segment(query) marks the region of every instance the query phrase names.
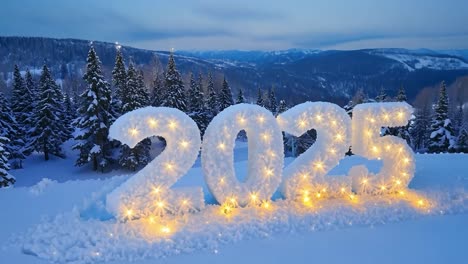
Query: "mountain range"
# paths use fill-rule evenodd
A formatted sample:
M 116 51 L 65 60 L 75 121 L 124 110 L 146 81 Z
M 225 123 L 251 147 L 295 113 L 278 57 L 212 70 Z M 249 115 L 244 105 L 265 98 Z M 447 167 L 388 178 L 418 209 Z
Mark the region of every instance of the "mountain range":
M 213 72 L 218 87 L 225 76 L 235 94 L 241 88 L 250 100 L 255 100 L 258 88 L 265 90 L 273 88 L 280 99 L 284 99 L 291 103 L 296 103 L 308 100 L 324 100 L 342 104 L 349 100 L 360 87 L 370 96 L 376 96 L 383 87 L 389 95 L 394 95 L 402 84 L 406 89 L 409 99 L 414 99 L 423 88 L 435 85 L 444 80 L 448 83 L 454 82 L 457 78 L 468 75 L 468 50 L 444 50 L 440 51 L 424 49 L 412 50 L 398 49 L 328 50 L 290 49 L 278 51 L 241 51 L 237 50 L 193 51 L 175 51 L 176 65 L 188 84 L 189 72 L 200 73 L 206 76 L 209 72 Z M 0 89 L 8 91 L 7 87 L 10 83 L 14 64 L 18 64 L 22 70 L 29 69 L 38 75 L 43 64 L 48 64 L 58 81 L 75 80 L 73 89 L 83 89 L 80 85 L 90 41 L 73 39 L 58 39 L 35 37 L 0 37 Z M 148 83 L 155 71 L 161 72 L 166 65 L 169 52 L 152 50 L 139 49 L 123 45 L 122 50 L 127 63 L 131 60 L 143 70 Z M 105 75 L 110 79 L 110 73 L 113 67 L 116 51 L 116 44 L 96 41 L 93 44 L 102 62 Z

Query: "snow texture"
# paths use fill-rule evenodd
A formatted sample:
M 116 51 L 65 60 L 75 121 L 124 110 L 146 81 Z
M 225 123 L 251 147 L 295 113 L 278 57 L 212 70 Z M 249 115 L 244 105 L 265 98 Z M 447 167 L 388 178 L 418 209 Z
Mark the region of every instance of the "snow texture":
M 228 201 L 234 205 L 238 204 L 242 206 L 252 203 L 256 203 L 269 200 L 280 185 L 283 165 L 283 148 L 281 131 L 272 113 L 263 107 L 250 104 L 238 104 L 226 108 L 213 119 L 206 130 L 204 137 L 202 155 L 202 165 L 206 182 L 211 192 L 219 203 L 224 203 Z M 234 155 L 233 151 L 238 132 L 242 129 L 246 131 L 248 138 L 249 169 L 243 182 L 238 181 L 234 167 Z
M 125 114 L 115 121 L 109 131 L 109 137 L 118 140 L 132 148 L 139 142 L 148 137 L 157 136 L 163 137 L 166 141 L 167 145 L 163 152 L 135 175 L 107 196 L 107 210 L 120 218 L 136 218 L 156 214 L 161 215 L 167 208 L 171 211 L 178 210 L 182 206 L 188 209 L 203 208 L 204 204 L 202 191 L 199 187 L 189 191 L 173 193 L 169 188 L 191 168 L 197 158 L 201 144 L 200 132 L 195 122 L 180 110 L 164 107 L 144 107 Z M 160 201 L 155 206 L 155 200 Z
M 34 195 L 39 195 L 43 193 L 45 191 L 51 186 L 58 183 L 57 181 L 49 179 L 50 178 L 43 178 L 42 180 L 35 185 L 29 188 L 30 193 Z

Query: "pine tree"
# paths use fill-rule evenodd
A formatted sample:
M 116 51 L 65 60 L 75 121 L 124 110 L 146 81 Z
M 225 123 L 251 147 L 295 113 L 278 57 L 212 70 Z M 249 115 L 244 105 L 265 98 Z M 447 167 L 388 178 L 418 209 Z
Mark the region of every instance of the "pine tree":
M 126 86 L 127 94 L 123 97 L 122 104 L 122 114 L 144 107 L 149 105 L 149 95 L 144 82 L 142 73 L 137 70 L 131 62 L 127 74 L 127 79 Z
M 236 104 L 245 103 L 245 99 L 243 93 L 243 91 L 240 87 L 236 101 Z
M 215 91 L 214 84 L 211 72 L 210 71 L 208 78 L 208 84 L 207 89 L 208 95 L 206 103 L 208 109 L 211 113 L 211 118 L 212 118 L 218 114 L 217 95 Z
M 156 73 L 152 84 L 151 97 L 151 105 L 157 107 L 161 106 L 164 100 L 165 96 L 164 90 L 163 87 L 162 80 L 161 76 L 157 73 Z
M 113 105 L 114 111 L 118 113 L 122 113 L 122 101 L 124 101 L 124 98 L 128 93 L 126 89 L 127 75 L 125 67 L 125 63 L 123 58 L 120 46 L 118 46 L 115 60 L 115 64 L 114 68 L 112 72 L 112 81 L 114 88 L 114 93 L 115 95 L 113 99 Z
M 39 91 L 38 87 L 35 83 L 32 75 L 28 68 L 26 71 L 25 78 L 25 82 L 26 88 L 30 91 L 32 100 L 33 108 L 37 103 L 39 100 L 40 91 Z
M 72 124 L 76 118 L 77 117 L 76 110 L 75 106 L 71 99 L 71 98 L 67 92 L 65 95 L 64 103 L 66 119 L 68 124 Z
M 111 152 L 112 145 L 108 138 L 109 128 L 114 119 L 111 107 L 112 102 L 111 97 L 111 90 L 108 83 L 104 79 L 101 69 L 101 63 L 93 47 L 91 47 L 87 59 L 87 67 L 85 75 L 83 77 L 88 86 L 86 90 L 81 95 L 81 105 L 79 111 L 80 116 L 77 118 L 75 123 L 78 131 L 75 136 L 76 143 L 72 148 L 80 151 L 79 157 L 76 162 L 76 165 L 81 166 L 91 161 L 93 170 L 100 168 L 102 172 L 112 161 Z
M 385 90 L 383 86 L 381 86 L 381 89 L 379 95 L 374 99 L 378 102 L 385 102 L 387 99 L 387 95 Z
M 7 143 L 8 144 L 9 140 L 8 138 L 0 136 L 0 188 L 2 187 L 6 187 L 10 185 L 13 185 L 16 181 L 14 177 L 8 173 L 9 168 L 8 159 L 9 154 L 5 147 Z M 1 126 L 0 129 L 4 130 Z
M 61 93 L 59 88 L 53 79 L 47 66 L 44 65 L 40 79 L 39 86 L 41 91 L 40 95 L 40 99 L 34 112 L 32 118 L 34 126 L 30 131 L 29 136 L 31 139 L 31 144 L 35 150 L 44 154 L 44 158 L 47 162 L 50 154 L 60 157 L 64 157 L 61 147 L 61 144 L 68 139 L 69 128 L 65 126 L 63 106 L 63 96 Z
M 189 106 L 188 104 L 189 113 L 193 112 L 197 112 L 201 110 L 203 107 L 204 102 L 203 101 L 203 94 L 199 82 L 196 82 L 193 73 L 191 73 L 190 78 L 190 87 L 188 91 L 188 100 Z
M 430 109 L 428 103 L 421 109 L 417 109 L 414 114 L 415 114 L 415 119 L 410 124 L 410 128 L 409 130 L 411 137 L 412 146 L 415 151 L 424 151 L 427 147 L 428 140 L 429 136 L 428 133 L 430 125 Z
M 285 100 L 280 100 L 278 110 L 278 114 L 280 114 L 286 111 L 288 108 L 286 103 Z
M 458 135 L 463 127 L 464 114 L 463 111 L 463 102 L 461 101 L 459 101 L 458 106 L 456 106 L 455 112 L 453 118 L 453 123 L 454 135 Z
M 263 98 L 263 93 L 261 89 L 259 88 L 258 87 L 258 92 L 256 104 L 260 106 L 264 107 L 265 105 Z
M 127 75 L 127 82 L 126 84 L 128 95 L 124 97 L 122 110 L 123 110 L 122 114 L 144 107 L 149 105 L 149 96 L 144 81 L 143 74 L 141 71 L 137 71 L 132 63 L 130 63 Z M 151 140 L 147 137 L 133 148 L 126 146 L 127 145 L 122 146 L 121 155 L 119 159 L 119 164 L 123 167 L 134 171 L 140 166 L 146 165 L 150 160 L 150 156 Z
M 438 152 L 445 152 L 449 150 L 449 146 L 451 148 L 454 143 L 453 132 L 451 121 L 448 117 L 448 98 L 446 89 L 445 82 L 442 82 L 441 85 L 438 102 L 435 108 L 435 113 L 432 120 L 431 127 L 430 131 L 431 131 L 429 143 L 429 152 L 433 153 Z
M 182 80 L 180 74 L 176 68 L 176 66 L 174 58 L 174 54 L 171 52 L 168 63 L 165 78 L 165 86 L 166 94 L 165 98 L 163 102 L 163 106 L 169 107 L 176 108 L 184 112 L 187 112 L 187 104 L 184 92 L 184 85 Z
M 406 102 L 407 100 L 406 92 L 403 86 L 400 86 L 400 88 L 397 95 L 396 100 L 398 102 Z
M 275 94 L 274 89 L 270 89 L 268 97 L 268 108 L 276 117 L 278 108 Z
M 467 130 L 462 128 L 459 133 L 456 144 L 455 151 L 461 153 L 468 153 L 468 134 Z
M 7 138 L 18 134 L 19 129 L 18 125 L 9 105 L 9 103 L 0 91 L 0 137 Z M 10 140 L 4 142 L 5 153 L 6 151 L 11 162 L 15 167 L 19 167 L 17 163 L 24 159 L 23 153 L 24 143 L 21 139 L 15 138 L 14 140 Z
M 31 147 L 29 138 L 27 137 L 27 133 L 31 128 L 32 124 L 31 115 L 33 112 L 33 95 L 26 85 L 20 73 L 19 69 L 17 65 L 15 65 L 14 72 L 14 76 L 12 93 L 11 102 L 11 109 L 15 117 L 16 121 L 18 125 L 18 129 L 17 134 L 9 136 L 14 141 L 23 142 L 23 148 L 19 150 L 15 153 L 10 153 L 11 159 L 16 160 L 13 164 L 13 168 L 22 168 L 22 160 L 33 151 Z
M 226 80 L 226 78 L 224 78 L 222 88 L 218 96 L 218 107 L 219 111 L 221 111 L 234 104 L 231 88 L 229 86 Z

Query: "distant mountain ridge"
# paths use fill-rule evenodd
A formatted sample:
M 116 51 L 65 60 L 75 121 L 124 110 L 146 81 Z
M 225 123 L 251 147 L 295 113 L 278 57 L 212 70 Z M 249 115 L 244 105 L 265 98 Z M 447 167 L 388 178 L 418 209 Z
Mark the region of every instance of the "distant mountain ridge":
M 231 50 L 209 51 L 175 51 L 177 67 L 187 81 L 189 72 L 206 74 L 213 71 L 218 84 L 225 75 L 235 94 L 241 88 L 252 101 L 256 96 L 259 87 L 265 90 L 273 87 L 279 98 L 295 103 L 307 100 L 326 100 L 343 104 L 354 94 L 357 89 L 362 88 L 371 96 L 375 96 L 383 85 L 389 95 L 395 94 L 397 89 L 402 85 L 406 88 L 410 99 L 414 98 L 422 88 L 436 84 L 443 80 L 450 83 L 459 77 L 468 75 L 468 60 L 464 54 L 468 55 L 468 51 L 461 50 L 447 51 L 392 49 L 370 49 L 343 51 L 335 50 L 325 51 L 305 49 L 291 49 L 278 51 L 245 51 Z M 22 70 L 28 68 L 39 71 L 45 61 L 52 69 L 56 79 L 74 79 L 79 84 L 84 69 L 90 41 L 73 39 L 59 39 L 32 37 L 0 37 L 0 80 L 8 84 L 14 64 L 19 64 Z M 142 68 L 149 84 L 154 66 L 158 64 L 160 68 L 164 68 L 167 62 L 168 52 L 140 49 L 124 46 L 122 50 L 127 63 L 131 60 Z M 95 41 L 93 44 L 103 64 L 104 72 L 110 82 L 110 73 L 113 67 L 116 52 L 115 44 Z

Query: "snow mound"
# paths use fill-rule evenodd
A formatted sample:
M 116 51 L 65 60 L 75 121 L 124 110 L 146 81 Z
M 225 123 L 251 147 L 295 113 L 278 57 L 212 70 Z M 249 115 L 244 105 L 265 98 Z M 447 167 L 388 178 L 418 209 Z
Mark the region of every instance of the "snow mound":
M 422 208 L 415 207 L 401 199 L 389 196 L 361 196 L 358 203 L 352 204 L 348 201 L 337 199 L 323 200 L 308 208 L 293 202 L 281 200 L 277 201 L 267 211 L 256 207 L 248 207 L 234 210 L 228 217 L 222 213 L 218 205 L 209 206 L 203 211 L 172 222 L 159 223 L 145 219 L 123 222 L 112 220 L 104 221 L 89 219 L 83 221 L 78 210 L 56 216 L 52 221 L 44 222 L 15 240 L 24 253 L 34 255 L 52 262 L 92 263 L 106 261 L 132 261 L 163 258 L 173 255 L 192 253 L 200 250 L 216 252 L 220 246 L 248 239 L 263 238 L 283 233 L 296 234 L 326 230 L 344 229 L 354 226 L 372 226 L 418 218 L 428 215 L 451 214 L 468 212 L 468 198 L 464 191 L 450 194 L 438 191 L 428 194 L 428 201 L 432 201 L 430 206 Z
M 58 183 L 57 181 L 49 179 L 50 178 L 43 178 L 42 180 L 35 185 L 29 188 L 29 192 L 34 195 L 39 195 L 52 186 Z

